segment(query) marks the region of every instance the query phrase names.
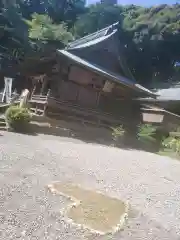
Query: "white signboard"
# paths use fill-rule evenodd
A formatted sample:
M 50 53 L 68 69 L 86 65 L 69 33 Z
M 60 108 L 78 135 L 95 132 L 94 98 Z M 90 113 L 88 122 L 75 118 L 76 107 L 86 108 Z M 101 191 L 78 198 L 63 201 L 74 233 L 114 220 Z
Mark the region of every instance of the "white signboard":
M 6 103 L 10 103 L 11 99 L 12 89 L 12 80 L 14 79 L 5 77 L 4 79 L 5 83 L 5 90 L 4 88 L 6 99 Z

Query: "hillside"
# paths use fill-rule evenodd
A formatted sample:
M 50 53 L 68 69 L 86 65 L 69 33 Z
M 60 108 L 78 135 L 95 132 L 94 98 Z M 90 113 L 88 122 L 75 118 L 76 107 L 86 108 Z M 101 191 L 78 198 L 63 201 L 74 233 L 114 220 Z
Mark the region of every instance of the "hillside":
M 172 79 L 175 74 L 175 70 L 174 66 L 175 62 L 180 61 L 180 48 L 179 44 L 180 36 L 180 4 L 176 4 L 171 6 L 164 4 L 159 6 L 148 8 L 132 5 L 124 6 L 120 5 L 116 6 L 101 4 L 86 6 L 84 0 L 77 0 L 65 1 L 61 3 L 57 0 L 50 1 L 44 0 L 35 0 L 31 1 L 23 0 L 17 0 L 12 2 L 1 3 L 0 10 L 0 52 L 2 56 L 23 61 L 30 52 L 34 51 L 34 45 L 32 46 L 30 37 L 28 39 L 28 28 L 29 30 L 29 36 L 39 40 L 58 40 L 66 43 L 73 38 L 78 38 L 93 32 L 115 22 L 119 21 L 119 41 L 128 64 L 137 81 L 145 85 L 149 85 L 153 82 L 166 81 Z M 176 78 L 179 78 L 179 74 L 176 70 Z M 25 28 L 24 22 L 28 23 Z

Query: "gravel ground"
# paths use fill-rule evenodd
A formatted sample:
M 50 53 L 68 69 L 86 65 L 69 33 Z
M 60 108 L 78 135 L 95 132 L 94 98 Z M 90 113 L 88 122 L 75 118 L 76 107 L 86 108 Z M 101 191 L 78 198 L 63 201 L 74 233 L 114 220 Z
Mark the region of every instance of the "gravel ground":
M 5 132 L 2 132 L 2 136 L 0 136 L 0 239 L 45 240 L 55 240 L 60 239 L 73 240 L 82 239 L 105 240 L 112 239 L 139 240 L 143 239 L 150 240 L 154 239 L 171 240 L 180 239 L 180 162 L 169 158 L 139 151 L 130 151 L 90 144 L 86 144 L 78 140 L 44 135 L 34 136 L 30 136 Z M 61 215 L 60 210 L 67 206 L 68 200 L 61 196 L 51 194 L 46 187 L 46 186 L 54 181 L 58 181 L 73 182 L 81 185 L 86 188 L 98 190 L 111 196 L 119 198 L 123 200 L 128 200 L 131 206 L 129 219 L 122 230 L 113 235 L 101 236 L 71 224 Z

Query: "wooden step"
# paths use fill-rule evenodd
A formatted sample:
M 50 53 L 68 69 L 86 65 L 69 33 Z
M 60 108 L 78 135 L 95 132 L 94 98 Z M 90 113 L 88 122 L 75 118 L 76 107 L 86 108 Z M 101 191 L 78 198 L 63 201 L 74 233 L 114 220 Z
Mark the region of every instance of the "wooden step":
M 5 121 L 5 116 L 6 115 L 2 114 L 0 116 L 0 121 Z
M 0 126 L 0 131 L 7 131 L 8 130 L 7 126 Z
M 0 126 L 6 126 L 6 122 L 4 121 L 0 121 Z
M 6 131 L 7 129 L 7 125 L 5 120 L 5 116 L 4 115 L 0 115 L 0 130 L 2 131 Z

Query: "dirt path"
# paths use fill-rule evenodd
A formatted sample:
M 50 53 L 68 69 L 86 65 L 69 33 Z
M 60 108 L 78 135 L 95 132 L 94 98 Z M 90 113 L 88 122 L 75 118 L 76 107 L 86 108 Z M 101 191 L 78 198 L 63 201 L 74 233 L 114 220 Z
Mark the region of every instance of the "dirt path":
M 86 144 L 78 140 L 56 137 L 52 137 L 43 135 L 37 136 L 29 136 L 3 132 L 0 138 L 0 239 L 45 240 L 55 240 L 60 239 L 75 240 L 88 239 L 99 240 L 115 239 L 135 240 L 143 239 L 150 240 L 154 239 L 173 240 L 180 239 L 180 162 L 165 157 L 157 156 L 153 154 L 137 151 L 129 151 L 89 144 Z M 88 230 L 79 228 L 65 221 L 64 216 L 61 216 L 60 209 L 67 206 L 68 200 L 64 197 L 52 194 L 47 190 L 46 185 L 54 181 L 69 182 L 80 184 L 85 188 L 98 190 L 105 194 L 124 200 L 128 200 L 131 206 L 131 213 L 128 221 L 123 230 L 112 236 L 100 236 L 92 233 Z

